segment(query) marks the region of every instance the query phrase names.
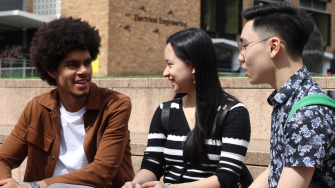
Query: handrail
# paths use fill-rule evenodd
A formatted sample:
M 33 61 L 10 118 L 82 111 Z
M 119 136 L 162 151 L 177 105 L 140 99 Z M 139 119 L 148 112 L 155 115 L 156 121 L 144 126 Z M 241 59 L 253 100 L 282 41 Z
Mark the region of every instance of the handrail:
M 8 58 L 0 58 L 0 78 L 3 77 L 7 77 L 5 78 L 12 77 L 24 77 L 22 78 L 30 77 L 34 77 L 35 75 L 35 67 L 32 67 L 31 65 L 31 61 L 30 59 L 26 59 Z M 29 71 L 30 69 L 30 75 L 26 75 L 28 69 Z M 22 66 L 19 65 L 21 64 Z M 19 71 L 21 70 L 22 72 Z

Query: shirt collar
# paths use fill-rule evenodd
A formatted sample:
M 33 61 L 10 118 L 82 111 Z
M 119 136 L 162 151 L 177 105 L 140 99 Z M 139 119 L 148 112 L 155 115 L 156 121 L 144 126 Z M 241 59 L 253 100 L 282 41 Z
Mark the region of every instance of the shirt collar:
M 300 90 L 303 82 L 309 75 L 309 72 L 305 66 L 304 66 L 300 69 L 287 80 L 281 87 L 278 92 L 274 90 L 268 98 L 268 103 L 273 107 L 279 104 L 282 104 L 286 102 L 294 91 L 296 90 Z
M 92 82 L 90 84 L 90 88 L 89 93 L 87 99 L 86 107 L 86 111 L 91 110 L 99 110 L 101 105 L 101 101 L 99 89 L 97 85 Z M 56 110 L 59 106 L 59 94 L 57 88 L 49 92 L 49 94 L 45 96 L 45 97 L 39 104 L 51 110 Z

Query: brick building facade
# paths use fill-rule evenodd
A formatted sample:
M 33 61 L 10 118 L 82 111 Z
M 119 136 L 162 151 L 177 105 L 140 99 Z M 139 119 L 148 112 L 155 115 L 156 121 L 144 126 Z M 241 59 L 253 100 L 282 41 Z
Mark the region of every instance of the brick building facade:
M 165 46 L 165 41 L 168 36 L 187 27 L 200 27 L 200 0 L 184 0 L 186 1 L 172 0 L 168 1 L 164 0 L 147 0 L 143 1 L 131 0 L 115 0 L 111 1 L 101 0 L 92 1 L 88 0 L 68 0 L 62 2 L 62 16 L 68 16 L 79 17 L 93 25 L 99 29 L 102 40 L 101 54 L 99 56 L 99 71 L 94 74 L 94 76 L 114 76 L 137 75 L 161 75 L 165 66 L 163 54 Z M 176 23 L 171 23 L 167 21 L 173 21 Z
M 184 0 L 186 1 L 172 0 L 168 1 L 164 0 L 115 0 L 111 1 L 101 0 L 92 1 L 86 0 L 81 1 L 73 0 L 62 1 L 62 16 L 67 16 L 80 17 L 98 28 L 102 37 L 102 44 L 101 53 L 99 57 L 99 70 L 94 72 L 96 76 L 157 75 L 161 75 L 165 65 L 163 58 L 163 54 L 165 46 L 165 41 L 168 36 L 187 27 L 201 27 L 201 0 Z M 335 14 L 331 14 L 335 11 L 335 1 L 327 3 L 327 10 L 322 12 L 331 15 L 330 34 L 330 44 L 326 47 L 327 52 L 332 53 L 335 49 Z M 243 10 L 252 6 L 257 2 L 263 2 L 261 1 L 246 0 L 241 2 Z M 185 23 L 183 24 L 168 25 L 160 23 L 159 19 Z M 299 0 L 288 0 L 296 6 L 299 6 Z M 245 24 L 245 20 L 242 20 L 241 27 Z M 240 37 L 236 34 L 235 41 Z M 262 1 L 265 2 L 274 2 L 272 1 Z
M 165 40 L 172 34 L 185 28 L 194 27 L 200 28 L 206 30 L 212 38 L 223 38 L 232 41 L 237 41 L 242 28 L 246 21 L 240 17 L 239 12 L 260 3 L 277 2 L 281 0 L 200 0 L 108 0 L 33 0 L 14 0 L 18 2 L 21 1 L 28 7 L 21 9 L 27 12 L 38 14 L 45 16 L 56 16 L 81 18 L 89 23 L 99 29 L 102 40 L 101 52 L 99 56 L 98 61 L 94 62 L 94 76 L 124 76 L 147 75 L 162 75 L 165 66 L 164 57 Z M 335 1 L 315 0 L 287 0 L 297 6 L 320 15 L 320 23 L 323 24 L 323 34 L 327 35 L 325 40 L 326 44 L 326 51 L 332 54 L 335 49 Z M 236 59 L 237 50 L 235 46 L 230 46 L 230 51 L 223 51 L 220 57 L 230 55 L 228 59 L 223 59 L 221 62 L 226 63 Z M 324 7 L 323 11 L 316 8 L 318 3 Z M 311 7 L 306 7 L 306 2 L 312 3 Z M 328 25 L 322 18 L 324 17 L 328 19 Z M 212 16 L 212 20 L 208 21 L 208 16 Z M 54 9 L 49 7 L 55 7 L 59 7 Z M 227 69 L 221 67 L 223 71 Z M 219 71 L 220 69 L 220 60 L 219 61 Z M 204 24 L 206 19 L 208 23 Z M 28 32 L 28 41 L 30 36 Z

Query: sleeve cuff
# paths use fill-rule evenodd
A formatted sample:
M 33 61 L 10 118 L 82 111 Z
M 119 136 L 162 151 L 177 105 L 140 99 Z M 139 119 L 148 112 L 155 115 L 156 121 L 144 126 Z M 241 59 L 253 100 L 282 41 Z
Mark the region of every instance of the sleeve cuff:
M 52 185 L 50 184 L 60 183 L 64 183 L 61 177 L 62 176 L 55 176 L 57 177 L 53 177 L 42 180 L 45 181 L 48 186 Z

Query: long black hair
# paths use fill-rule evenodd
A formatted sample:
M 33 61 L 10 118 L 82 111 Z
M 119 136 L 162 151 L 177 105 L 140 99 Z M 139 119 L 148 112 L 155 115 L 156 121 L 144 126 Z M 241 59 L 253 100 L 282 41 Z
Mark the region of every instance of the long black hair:
M 211 39 L 205 32 L 197 28 L 190 28 L 178 32 L 172 35 L 167 39 L 166 43 L 171 45 L 177 57 L 181 59 L 184 63 L 189 64 L 191 61 L 195 69 L 196 105 L 196 109 L 195 116 L 196 120 L 194 129 L 189 134 L 186 141 L 184 143 L 184 150 L 183 154 L 185 163 L 190 162 L 193 167 L 198 168 L 204 168 L 209 161 L 206 150 L 205 139 L 221 139 L 221 133 L 218 132 L 216 126 L 221 114 L 217 110 L 219 105 L 223 106 L 225 102 L 225 93 L 221 87 L 218 75 L 218 68 L 216 52 Z M 187 95 L 184 93 L 179 93 L 174 97 L 177 98 Z

